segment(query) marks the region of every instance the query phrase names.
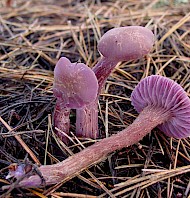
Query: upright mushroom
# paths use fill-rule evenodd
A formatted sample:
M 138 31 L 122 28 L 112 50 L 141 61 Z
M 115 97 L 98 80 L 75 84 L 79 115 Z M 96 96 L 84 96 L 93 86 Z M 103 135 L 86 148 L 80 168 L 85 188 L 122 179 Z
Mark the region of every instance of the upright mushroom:
M 62 131 L 68 134 L 69 132 L 70 121 L 69 117 L 70 113 L 70 109 L 78 109 L 83 107 L 91 103 L 96 99 L 98 88 L 98 83 L 95 75 L 89 67 L 82 63 L 71 63 L 68 58 L 62 57 L 57 63 L 54 70 L 54 78 L 53 91 L 54 95 L 57 99 L 54 114 L 54 125 Z M 66 141 L 65 136 L 61 133 L 57 131 L 58 136 L 62 138 L 62 140 Z
M 156 75 L 153 75 L 142 80 L 136 87 L 132 93 L 131 100 L 136 109 L 140 114 L 131 125 L 117 134 L 102 140 L 88 147 L 76 154 L 57 164 L 42 166 L 39 168 L 44 178 L 47 185 L 54 184 L 59 182 L 67 178 L 71 178 L 75 176 L 80 172 L 84 170 L 88 167 L 98 162 L 112 152 L 129 146 L 138 142 L 155 127 L 157 126 L 167 135 L 178 138 L 184 138 L 190 136 L 190 100 L 181 86 L 172 80 L 168 79 L 168 78 Z M 41 180 L 38 176 L 34 175 L 25 179 L 19 183 L 19 187 L 37 187 L 41 185 Z
M 123 61 L 127 61 L 140 58 L 149 53 L 152 48 L 154 41 L 154 36 L 151 30 L 145 27 L 137 26 L 130 26 L 126 27 L 114 28 L 105 33 L 102 37 L 98 43 L 98 49 L 102 56 L 98 63 L 92 68 L 97 78 L 99 86 L 97 97 L 96 101 L 94 101 L 88 105 L 83 108 L 77 109 L 76 131 L 77 135 L 82 136 L 89 137 L 95 139 L 99 136 L 98 133 L 98 113 L 97 106 L 98 98 L 102 88 L 105 84 L 107 78 L 118 62 Z

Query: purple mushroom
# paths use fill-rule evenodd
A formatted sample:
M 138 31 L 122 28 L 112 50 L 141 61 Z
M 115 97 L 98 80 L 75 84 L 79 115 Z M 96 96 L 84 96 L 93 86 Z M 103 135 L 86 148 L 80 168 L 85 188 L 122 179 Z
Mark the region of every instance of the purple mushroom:
M 98 44 L 98 49 L 102 56 L 98 63 L 92 68 L 97 78 L 99 86 L 98 93 L 96 101 L 78 110 L 77 109 L 76 132 L 78 136 L 83 136 L 95 139 L 99 136 L 98 131 L 98 106 L 97 108 L 98 98 L 102 88 L 105 84 L 107 78 L 118 62 L 123 61 L 127 61 L 141 58 L 145 55 L 149 53 L 152 48 L 154 41 L 154 36 L 151 30 L 147 28 L 139 26 L 130 26 L 126 27 L 114 28 L 105 33 L 100 40 Z
M 149 113 L 152 118 L 149 118 L 152 123 L 161 122 L 157 127 L 167 135 L 171 137 L 178 138 L 184 138 L 190 136 L 190 100 L 186 94 L 186 92 L 182 89 L 180 85 L 176 83 L 172 80 L 158 75 L 153 75 L 146 78 L 141 81 L 137 86 L 133 92 L 131 96 L 132 104 L 135 108 L 140 114 L 146 114 L 146 117 Z
M 54 184 L 75 176 L 90 166 L 99 162 L 103 159 L 110 153 L 116 150 L 129 146 L 138 142 L 146 135 L 151 132 L 152 129 L 157 126 L 166 134 L 172 137 L 183 138 L 190 136 L 190 100 L 181 86 L 172 80 L 158 75 L 153 75 L 142 80 L 136 87 L 132 93 L 131 99 L 134 106 L 140 114 L 130 126 L 118 133 L 102 140 L 88 147 L 76 154 L 57 164 L 42 166 L 39 168 L 46 182 L 46 185 Z M 25 179 L 19 183 L 19 187 L 37 187 L 41 185 L 41 180 L 39 176 L 35 175 Z
M 98 88 L 98 83 L 95 75 L 93 71 L 89 67 L 82 63 L 72 63 L 66 58 L 62 56 L 57 63 L 54 72 L 54 78 L 53 91 L 54 95 L 57 99 L 54 114 L 54 125 L 62 131 L 69 135 L 70 118 L 69 117 L 70 113 L 70 109 L 79 109 L 91 103 L 96 99 Z M 57 131 L 58 136 L 62 138 L 62 140 L 66 141 L 65 136 L 61 133 Z

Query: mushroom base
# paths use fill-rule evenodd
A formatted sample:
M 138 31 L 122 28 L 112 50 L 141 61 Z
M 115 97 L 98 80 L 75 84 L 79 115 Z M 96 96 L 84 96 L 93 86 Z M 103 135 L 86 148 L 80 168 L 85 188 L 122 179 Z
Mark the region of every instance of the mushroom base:
M 76 136 L 90 138 L 95 139 L 99 137 L 98 124 L 98 102 L 97 100 L 84 107 L 76 110 Z
M 59 130 L 60 131 L 55 130 L 55 132 L 58 136 L 63 142 L 67 143 L 68 141 L 67 137 L 65 137 L 63 133 L 60 132 L 62 131 L 67 134 L 69 134 L 70 124 L 70 117 L 69 119 L 70 113 L 70 108 L 65 107 L 61 107 L 59 104 L 59 102 L 56 102 L 56 104 L 53 117 L 54 117 L 54 126 L 58 128 Z

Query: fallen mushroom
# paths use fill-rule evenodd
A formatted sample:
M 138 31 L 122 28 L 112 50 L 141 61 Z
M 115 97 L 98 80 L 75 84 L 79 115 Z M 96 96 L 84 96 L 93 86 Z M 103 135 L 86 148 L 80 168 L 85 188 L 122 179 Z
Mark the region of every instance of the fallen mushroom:
M 147 112 L 146 115 L 150 114 L 151 118 L 150 121 L 153 120 L 152 123 L 156 122 L 156 120 L 161 123 L 157 127 L 167 135 L 171 137 L 178 138 L 184 138 L 190 136 L 190 100 L 180 85 L 176 83 L 172 80 L 158 75 L 153 75 L 144 79 L 140 82 L 132 93 L 131 98 L 132 104 L 139 113 Z
M 70 113 L 70 109 L 76 109 L 81 108 L 93 102 L 96 98 L 98 87 L 98 83 L 95 75 L 89 67 L 82 63 L 71 63 L 66 57 L 60 58 L 55 67 L 54 74 L 54 78 L 53 91 L 54 95 L 57 99 L 54 114 L 54 125 L 59 129 L 67 134 L 69 134 L 70 121 L 69 117 Z M 66 142 L 65 136 L 61 133 L 57 131 L 59 137 Z
M 77 110 L 76 125 L 76 132 L 77 136 L 82 136 L 95 139 L 99 136 L 98 129 L 98 98 L 100 94 L 102 88 L 105 84 L 107 78 L 118 62 L 123 61 L 127 61 L 141 58 L 145 55 L 149 53 L 152 48 L 154 41 L 154 36 L 151 30 L 147 28 L 139 26 L 130 26 L 126 27 L 114 28 L 105 33 L 100 40 L 98 44 L 98 48 L 99 52 L 103 55 L 99 62 L 92 68 L 98 80 L 99 88 L 96 101 L 84 107 Z
M 44 178 L 47 186 L 53 184 L 63 181 L 66 181 L 77 175 L 82 171 L 91 166 L 99 162 L 103 159 L 110 153 L 116 150 L 118 150 L 136 143 L 141 140 L 144 136 L 151 132 L 152 129 L 157 126 L 167 135 L 178 138 L 184 138 L 190 136 L 190 100 L 181 86 L 172 80 L 158 75 L 153 75 L 142 80 L 136 87 L 132 93 L 131 99 L 134 106 L 140 114 L 131 125 L 117 134 L 104 139 L 86 148 L 80 152 L 59 163 L 52 165 L 44 165 L 39 168 Z M 35 187 L 39 187 L 41 184 L 41 177 L 34 175 L 25 179 L 19 183 L 19 186 L 24 188 Z

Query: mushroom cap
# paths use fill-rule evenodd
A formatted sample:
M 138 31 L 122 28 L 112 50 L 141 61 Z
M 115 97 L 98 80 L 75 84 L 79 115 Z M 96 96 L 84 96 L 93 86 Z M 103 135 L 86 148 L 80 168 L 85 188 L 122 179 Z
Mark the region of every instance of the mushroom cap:
M 169 78 L 157 75 L 152 75 L 140 81 L 140 82 L 133 91 L 131 96 L 132 104 L 139 113 L 147 106 L 152 106 L 164 108 L 165 111 L 170 111 L 171 117 L 165 122 L 159 125 L 157 127 L 167 135 L 171 137 L 180 138 L 184 138 L 190 136 L 190 100 L 186 93 L 181 86 Z
M 126 61 L 140 58 L 147 54 L 152 48 L 154 41 L 154 36 L 152 32 L 152 31 L 145 27 L 139 26 L 127 26 L 129 27 L 124 27 L 114 28 L 106 32 L 101 38 L 98 44 L 98 49 L 99 51 L 104 57 L 120 61 Z
M 55 67 L 54 72 L 54 76 L 53 91 L 54 95 L 59 101 L 61 106 L 75 109 L 80 108 L 94 101 L 97 97 L 98 85 L 97 79 L 94 73 L 89 67 L 82 63 L 71 63 L 68 58 L 63 57 L 61 58 L 60 58 Z

